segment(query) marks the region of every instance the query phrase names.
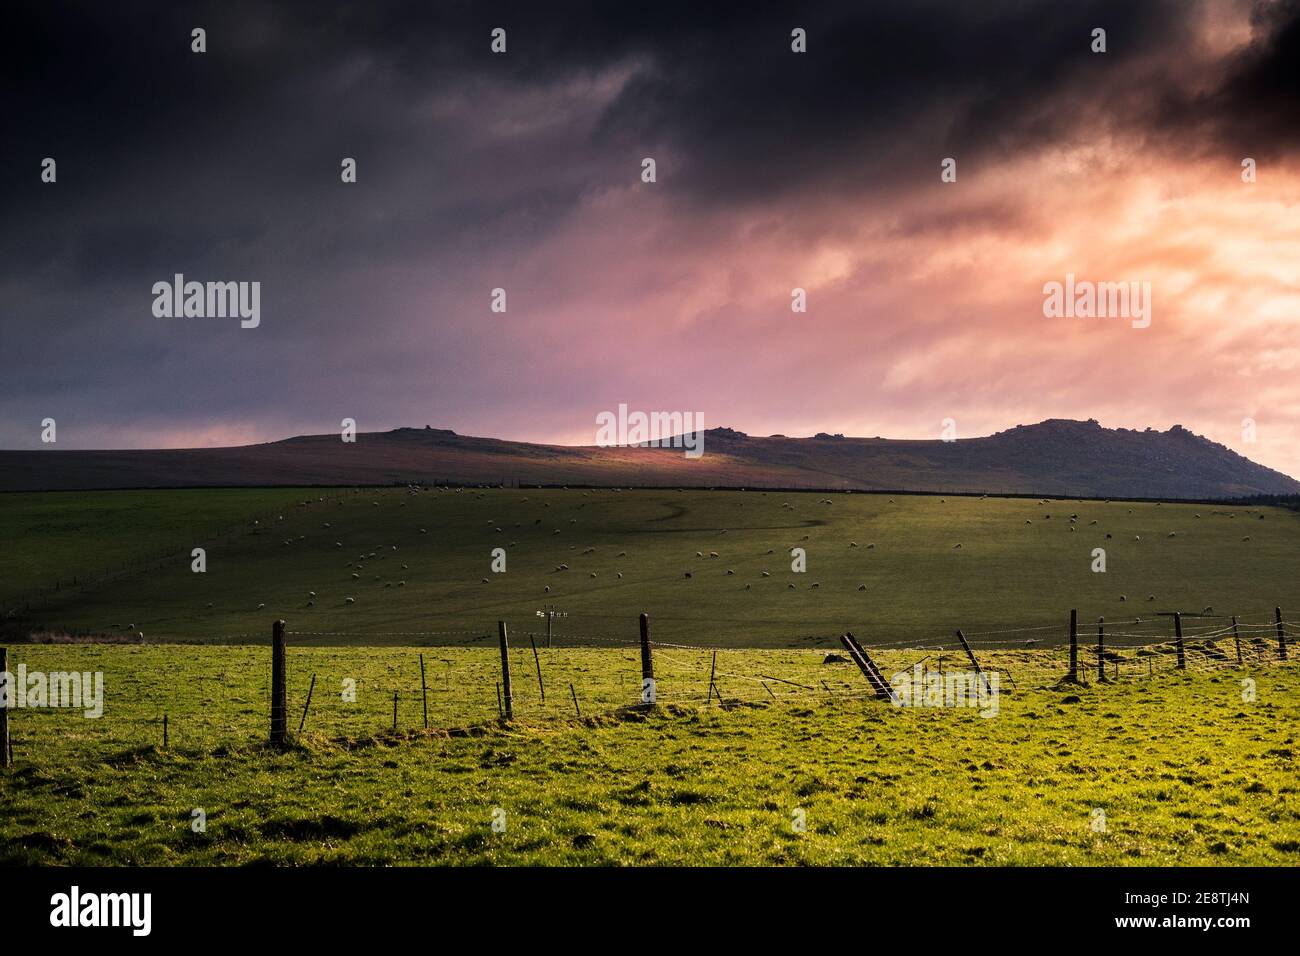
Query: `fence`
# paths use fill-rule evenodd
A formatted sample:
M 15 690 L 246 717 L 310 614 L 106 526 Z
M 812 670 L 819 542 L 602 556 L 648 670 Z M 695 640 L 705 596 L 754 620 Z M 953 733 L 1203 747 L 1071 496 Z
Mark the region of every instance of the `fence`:
M 656 641 L 646 615 L 624 634 L 552 632 L 550 645 L 500 622 L 496 636 L 441 633 L 447 643 L 399 647 L 319 647 L 295 643 L 318 634 L 292 631 L 275 621 L 270 655 L 265 646 L 185 646 L 183 659 L 159 645 L 124 645 L 118 658 L 103 645 L 60 645 L 41 654 L 80 654 L 79 665 L 113 667 L 114 693 L 101 721 L 87 721 L 71 732 L 56 709 L 0 709 L 0 742 L 7 731 L 11 743 L 0 755 L 9 759 L 49 748 L 62 733 L 70 746 L 210 749 L 268 739 L 280 745 L 301 734 L 345 741 L 411 733 L 475 734 L 498 721 L 625 718 L 654 706 L 731 707 L 756 704 L 854 701 L 882 696 L 879 678 L 918 667 L 925 673 L 980 670 L 982 657 L 1002 676 L 1002 692 L 1090 680 L 1123 683 L 1181 671 L 1212 671 L 1285 662 L 1298 625 L 1274 613 L 1227 617 L 1173 614 L 1080 624 L 1076 612 L 1056 625 L 962 632 L 943 637 L 864 647 L 849 635 L 848 656 L 836 649 L 762 650 Z M 859 651 L 878 675 L 828 663 L 857 664 Z

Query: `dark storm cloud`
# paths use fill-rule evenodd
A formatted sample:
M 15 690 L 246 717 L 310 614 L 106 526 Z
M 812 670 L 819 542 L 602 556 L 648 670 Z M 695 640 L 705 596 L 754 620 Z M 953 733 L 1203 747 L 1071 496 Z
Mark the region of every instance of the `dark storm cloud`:
M 1252 9 L 1253 42 L 1226 62 L 1209 89 L 1192 93 L 1176 87 L 1165 92 L 1160 107 L 1150 119 L 1151 124 L 1177 137 L 1190 133 L 1199 137 L 1201 147 L 1237 157 L 1249 155 L 1272 160 L 1296 152 L 1300 141 L 1300 0 L 1281 0 L 1275 3 L 1260 3 Z
M 447 400 L 446 425 L 508 386 L 529 360 L 525 346 L 474 333 L 462 315 L 484 292 L 480 271 L 506 268 L 574 216 L 585 201 L 634 181 L 642 156 L 659 156 L 662 192 L 682 219 L 713 208 L 765 203 L 781 196 L 870 197 L 934 179 L 943 155 L 977 164 L 1093 134 L 1098 123 L 1137 131 L 1203 129 L 1206 135 L 1294 143 L 1296 3 L 1261 11 L 1256 44 L 1191 94 L 1183 50 L 1194 46 L 1202 5 L 1177 0 L 1045 2 L 612 3 L 538 2 L 64 3 L 9 3 L 0 37 L 0 444 L 31 443 L 31 422 L 56 403 L 94 422 L 130 421 L 143 414 L 301 422 L 346 393 L 378 419 L 401 391 L 418 385 Z M 213 325 L 160 325 L 148 315 L 149 287 L 177 271 L 199 279 L 258 279 L 273 315 L 252 340 Z M 344 155 L 358 158 L 360 183 L 342 189 L 337 164 Z M 59 160 L 58 186 L 40 184 L 38 162 L 46 155 Z M 1089 32 L 1105 26 L 1110 49 L 1103 59 L 1088 53 Z M 991 223 L 1015 221 L 1016 211 L 988 204 L 977 213 Z M 509 55 L 490 55 L 489 30 L 509 30 Z M 791 56 L 790 29 L 808 29 L 810 54 Z M 195 25 L 207 29 L 209 53 L 192 55 L 188 36 Z M 503 363 L 467 374 L 488 353 Z

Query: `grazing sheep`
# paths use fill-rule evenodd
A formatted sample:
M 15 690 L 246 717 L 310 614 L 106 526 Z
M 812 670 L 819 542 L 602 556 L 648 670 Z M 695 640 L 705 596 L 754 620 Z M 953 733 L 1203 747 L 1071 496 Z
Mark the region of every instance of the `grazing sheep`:
M 701 558 L 703 557 L 703 553 L 699 551 L 695 552 L 695 554 L 696 558 Z
M 858 547 L 858 546 L 856 542 L 851 541 L 850 543 L 849 541 L 849 547 L 854 548 Z
M 315 598 L 317 593 L 313 591 L 309 591 L 308 597 L 311 598 Z
M 626 552 L 619 552 L 617 556 L 618 557 L 624 557 L 626 556 Z
M 1213 606 L 1205 606 L 1202 613 L 1208 614 L 1213 612 Z
M 1197 514 L 1194 514 L 1194 518 L 1199 519 L 1201 518 L 1201 516 L 1198 512 Z
M 420 535 L 421 534 L 425 534 L 427 533 L 427 529 L 421 528 L 419 530 Z
M 406 583 L 404 580 L 403 581 L 399 581 L 397 585 L 399 587 L 404 587 Z
M 691 572 L 687 571 L 683 573 L 686 579 L 690 579 L 692 576 Z
M 1147 599 L 1149 601 L 1153 601 L 1155 600 L 1155 596 L 1153 595 L 1149 595 Z
M 309 601 L 306 603 L 306 607 L 311 607 L 315 606 L 313 601 Z
M 745 586 L 746 591 L 747 590 L 751 589 L 751 585 L 747 583 Z
M 1028 519 L 1026 519 L 1025 522 L 1027 524 L 1032 524 L 1032 520 Z
M 349 605 L 355 603 L 354 598 L 350 597 L 346 597 L 348 598 L 345 598 L 345 604 Z
M 338 548 L 341 548 L 342 546 L 341 542 L 336 542 L 335 546 Z
M 710 551 L 708 556 L 710 557 L 708 558 L 715 558 L 719 557 L 719 556 L 718 552 L 712 551 Z
M 811 588 L 815 589 L 820 587 L 820 583 L 818 582 L 814 582 L 811 586 Z
M 787 589 L 791 589 L 791 590 L 795 589 L 795 585 L 792 583 L 787 585 Z
M 733 569 L 728 569 L 726 573 L 728 575 L 734 575 L 734 572 L 735 573 Z
M 1167 538 L 1176 538 L 1176 532 L 1172 532 L 1172 531 L 1167 534 Z
M 961 549 L 962 545 L 961 543 L 956 543 L 958 544 L 954 545 L 954 549 Z
M 1097 525 L 1098 521 L 1094 519 L 1088 523 L 1091 525 Z
M 597 577 L 596 573 L 594 572 L 590 572 L 588 577 L 593 579 Z
M 762 571 L 761 574 L 762 577 L 770 577 L 770 572 L 766 571 Z
M 1113 537 L 1111 533 L 1107 533 L 1105 537 L 1109 540 Z
M 772 549 L 768 549 L 766 553 L 766 554 L 770 555 L 774 554 L 774 550 Z
M 616 576 L 618 579 L 622 579 L 623 575 L 621 571 L 617 572 L 616 571 Z
M 257 605 L 257 609 L 260 610 L 265 608 L 265 604 L 264 603 L 260 603 Z
M 558 565 L 556 571 L 565 571 L 569 570 L 569 565 L 561 563 L 563 564 Z
M 1135 535 L 1134 538 L 1135 541 L 1140 541 L 1140 537 L 1139 535 Z
M 354 573 L 350 576 L 354 579 L 359 579 L 359 573 Z
M 402 564 L 401 567 L 402 570 L 406 570 L 409 569 L 408 565 L 406 564 Z
M 1120 602 L 1125 602 L 1128 600 L 1127 599 L 1126 595 L 1120 595 L 1119 598 Z
M 865 584 L 860 584 L 858 588 L 856 589 L 859 591 L 866 591 L 866 588 L 867 589 Z
M 1242 539 L 1243 542 L 1248 542 L 1252 539 L 1251 538 L 1250 536 L 1244 536 Z
M 868 543 L 867 548 L 868 549 L 874 549 L 875 545 L 874 543 Z
M 385 582 L 384 587 L 387 588 L 391 588 L 392 586 L 392 582 Z
M 548 592 L 551 590 L 550 586 L 545 586 L 544 588 L 544 592 Z
M 588 547 L 581 553 L 584 555 L 589 554 L 594 552 L 594 547 Z

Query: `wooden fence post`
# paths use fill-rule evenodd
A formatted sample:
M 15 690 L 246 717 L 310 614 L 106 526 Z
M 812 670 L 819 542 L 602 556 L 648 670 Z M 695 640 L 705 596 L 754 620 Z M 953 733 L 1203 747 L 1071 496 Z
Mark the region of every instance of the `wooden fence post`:
M 1237 663 L 1239 667 L 1243 664 L 1241 648 L 1238 630 L 1237 619 L 1234 614 L 1231 620 L 1234 639 L 1234 643 L 1236 651 Z
M 504 716 L 507 721 L 513 719 L 513 705 L 511 687 L 510 666 L 508 654 L 508 643 L 507 626 L 504 621 L 498 621 L 502 675 L 501 685 L 503 690 L 504 710 Z
M 1276 629 L 1278 641 L 1278 653 L 1281 660 L 1287 660 L 1287 653 L 1285 635 L 1282 616 L 1282 612 L 1280 607 L 1275 607 L 1275 613 Z
M 271 716 L 270 739 L 273 744 L 283 744 L 287 738 L 287 678 L 286 655 L 285 624 L 284 620 L 278 620 L 273 623 L 273 650 L 271 696 Z
M 396 732 L 398 723 L 398 692 L 394 690 L 393 703 L 393 731 Z
M 982 681 L 988 693 L 992 695 L 992 690 L 990 682 L 983 672 L 962 631 L 959 629 L 956 633 L 960 643 L 976 672 Z M 1072 622 L 1073 620 L 1073 611 L 1072 613 Z
M 314 690 L 314 686 L 316 681 L 316 675 L 314 672 L 312 675 L 308 693 L 301 718 L 299 731 L 302 732 Z
M 656 692 L 654 678 L 649 634 L 648 617 L 647 613 L 640 613 L 639 618 L 642 680 L 641 703 L 650 705 L 654 705 L 656 701 Z
M 711 701 L 714 690 L 714 681 L 716 670 L 716 663 L 717 651 L 713 650 L 712 661 L 710 672 L 708 694 L 706 697 L 706 703 Z
M 167 750 L 169 745 L 168 720 L 168 715 L 164 713 L 162 722 L 163 730 L 163 750 Z
M 427 690 L 424 659 L 422 654 L 419 655 L 420 663 L 422 698 L 423 722 L 424 729 L 428 729 L 427 706 Z
M 1098 617 L 1097 647 L 1097 677 L 1099 682 L 1103 681 L 1105 676 L 1104 669 L 1104 618 Z
M 1182 631 L 1181 616 L 1180 612 L 1175 612 L 1174 617 L 1176 637 L 1177 661 L 1177 669 L 1185 669 L 1186 662 Z
M 9 706 L 0 706 L 0 767 L 10 767 L 9 725 L 8 718 Z M 0 700 L 15 693 L 15 689 L 9 686 L 10 677 L 8 672 L 7 649 L 0 647 Z
M 573 683 L 570 681 L 570 687 L 576 713 L 579 718 L 581 717 L 581 713 Z
M 530 644 L 533 650 L 542 704 L 545 704 L 545 692 L 537 647 L 532 633 L 530 631 L 529 636 Z
M 1070 613 L 1070 629 L 1069 633 L 1070 641 L 1070 659 L 1068 678 L 1069 682 L 1078 682 L 1077 637 L 1077 609 L 1072 609 Z

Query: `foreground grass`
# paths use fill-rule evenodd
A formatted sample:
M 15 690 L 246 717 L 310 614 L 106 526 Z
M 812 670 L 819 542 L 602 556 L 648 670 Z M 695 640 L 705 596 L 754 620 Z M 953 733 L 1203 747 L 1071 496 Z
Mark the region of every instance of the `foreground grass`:
M 986 654 L 986 666 L 1013 675 L 1017 692 L 1001 696 L 998 716 L 983 719 L 975 709 L 909 709 L 841 695 L 862 685 L 855 671 L 804 651 L 727 651 L 718 663 L 728 707 L 703 703 L 708 663 L 699 652 L 678 651 L 655 658 L 664 705 L 652 713 L 593 713 L 635 697 L 636 657 L 631 649 L 575 649 L 542 654 L 543 673 L 562 687 L 572 679 L 588 715 L 579 721 L 557 686 L 543 706 L 521 658 L 513 665 L 520 696 L 516 722 L 496 723 L 493 690 L 490 650 L 425 649 L 448 674 L 430 682 L 433 731 L 424 732 L 416 698 L 399 697 L 399 730 L 391 731 L 391 689 L 418 687 L 418 648 L 294 648 L 289 661 L 295 727 L 310 671 L 319 675 L 307 732 L 285 752 L 264 746 L 266 648 L 28 647 L 10 651 L 30 667 L 103 669 L 108 685 L 105 716 L 96 722 L 49 710 L 14 713 L 18 766 L 0 777 L 0 860 L 6 863 L 133 864 L 1008 864 L 1294 864 L 1300 861 L 1300 806 L 1294 769 L 1300 673 L 1294 664 L 1177 673 L 1158 655 L 1149 677 L 1133 663 L 1117 682 L 1061 687 L 1059 653 L 1024 651 Z M 887 675 L 922 655 L 887 651 L 879 656 Z M 357 704 L 342 703 L 339 682 L 349 673 L 359 684 Z M 160 751 L 160 712 L 171 716 L 171 748 Z M 191 831 L 193 809 L 206 812 L 206 834 Z M 1256 681 L 1256 700 L 1242 701 L 1242 678 Z M 796 809 L 806 815 L 806 833 L 791 827 Z M 504 811 L 505 832 L 491 828 L 496 810 Z M 1098 809 L 1105 812 L 1105 832 L 1093 830 Z M 755 680 L 766 674 L 776 700 Z

